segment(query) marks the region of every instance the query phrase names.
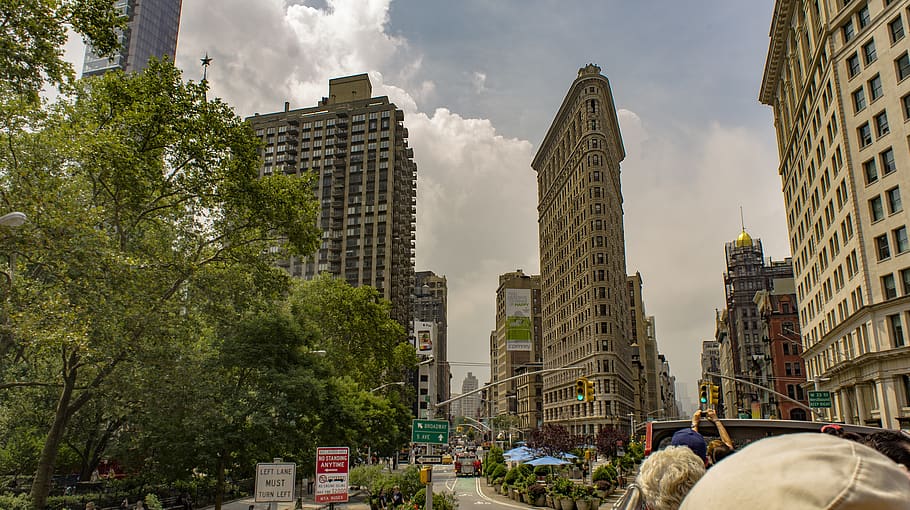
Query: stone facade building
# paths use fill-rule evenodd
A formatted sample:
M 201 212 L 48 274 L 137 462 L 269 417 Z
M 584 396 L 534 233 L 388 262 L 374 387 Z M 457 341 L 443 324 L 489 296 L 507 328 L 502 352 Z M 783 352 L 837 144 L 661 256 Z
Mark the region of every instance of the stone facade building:
M 833 392 L 833 409 L 827 410 L 827 420 L 896 428 L 910 428 L 910 267 L 910 237 L 907 230 L 908 212 L 901 203 L 910 188 L 910 152 L 906 149 L 910 108 L 910 0 L 822 0 L 814 1 L 776 0 L 772 21 L 769 46 L 759 97 L 761 103 L 772 106 L 780 161 L 778 171 L 785 203 L 799 309 L 799 320 L 810 387 Z
M 620 166 L 625 154 L 609 82 L 597 66 L 590 64 L 580 69 L 543 140 L 531 166 L 537 173 L 541 283 L 543 360 L 545 368 L 574 367 L 579 369 L 546 373 L 543 377 L 544 422 L 564 425 L 575 434 L 592 435 L 605 425 L 624 427 L 635 410 L 635 394 L 630 345 L 630 312 L 627 288 Z M 595 402 L 577 402 L 573 383 L 580 375 L 594 382 L 597 395 Z

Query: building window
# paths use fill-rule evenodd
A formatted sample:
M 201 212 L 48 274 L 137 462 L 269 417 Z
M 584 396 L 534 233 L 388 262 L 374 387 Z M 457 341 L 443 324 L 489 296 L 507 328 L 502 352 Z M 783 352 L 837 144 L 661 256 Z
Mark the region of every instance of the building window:
M 870 159 L 863 163 L 863 167 L 864 171 L 866 184 L 872 184 L 878 180 L 878 175 L 877 170 L 876 163 L 875 159 Z
M 905 343 L 900 315 L 894 314 L 896 315 L 889 315 L 888 318 L 894 347 L 900 347 L 905 345 Z
M 902 295 L 910 295 L 910 268 L 900 270 L 901 281 L 902 287 Z
M 857 129 L 858 135 L 858 139 L 860 147 L 865 147 L 871 144 L 873 139 L 872 134 L 871 128 L 868 122 L 862 125 Z
M 893 235 L 895 243 L 895 246 L 897 253 L 904 253 L 910 250 L 910 241 L 908 241 L 908 238 L 906 226 L 902 226 L 897 229 L 893 230 Z
M 875 238 L 876 247 L 877 249 L 878 261 L 881 261 L 890 258 L 890 248 L 887 235 L 882 235 Z
M 881 196 L 877 196 L 869 200 L 869 211 L 872 215 L 872 222 L 874 223 L 880 220 L 885 217 L 885 209 L 883 205 L 882 198 Z
M 882 87 L 882 81 L 880 75 L 876 74 L 873 78 L 869 80 L 868 84 L 870 93 L 870 100 L 873 102 L 880 98 L 883 94 Z
M 886 192 L 888 199 L 889 209 L 889 213 L 893 214 L 902 210 L 902 204 L 901 200 L 899 186 L 894 188 L 890 189 Z
M 860 87 L 859 89 L 855 90 L 852 94 L 853 101 L 854 105 L 854 110 L 856 114 L 866 108 L 866 101 L 864 88 Z
M 867 66 L 874 62 L 877 58 L 875 45 L 874 40 L 871 40 L 862 47 L 864 58 L 864 62 Z
M 892 44 L 902 39 L 905 35 L 901 17 L 900 15 L 888 24 Z
M 843 38 L 845 43 L 849 42 L 855 35 L 855 30 L 852 19 L 845 23 L 842 27 L 842 32 Z
M 898 81 L 901 81 L 910 75 L 910 57 L 906 51 L 903 55 L 898 58 L 895 62 Z
M 794 386 L 795 385 L 789 384 L 787 386 L 787 391 L 789 398 L 793 399 L 797 399 L 796 398 Z
M 889 126 L 886 112 L 884 111 L 874 117 L 874 121 L 876 126 L 877 137 L 881 137 L 889 133 Z
M 897 297 L 897 292 L 895 280 L 893 274 L 887 274 L 881 278 L 883 295 L 885 299 L 892 299 Z
M 847 68 L 848 72 L 848 76 L 851 78 L 857 75 L 860 71 L 860 61 L 859 56 L 855 53 L 854 53 L 846 59 Z M 906 53 L 903 57 L 907 57 Z M 910 62 L 908 62 L 908 66 L 910 66 Z M 907 70 L 910 72 L 910 69 Z
M 790 363 L 785 363 L 785 375 L 788 376 L 792 376 L 792 364 Z
M 860 28 L 864 28 L 869 25 L 871 17 L 869 10 L 868 5 L 864 5 L 858 12 L 858 19 Z
M 910 407 L 910 375 L 905 374 L 901 376 L 905 397 L 905 405 Z
M 896 170 L 896 166 L 893 149 L 889 147 L 889 148 L 884 151 L 880 154 L 880 158 L 882 167 L 882 171 L 884 175 L 890 174 Z

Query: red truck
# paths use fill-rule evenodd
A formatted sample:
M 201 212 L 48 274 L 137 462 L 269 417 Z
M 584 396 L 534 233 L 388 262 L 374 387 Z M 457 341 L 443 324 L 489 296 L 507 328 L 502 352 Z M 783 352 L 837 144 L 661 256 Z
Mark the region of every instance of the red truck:
M 481 476 L 481 468 L 482 464 L 480 459 L 473 455 L 459 455 L 454 462 L 454 468 L 456 476 Z

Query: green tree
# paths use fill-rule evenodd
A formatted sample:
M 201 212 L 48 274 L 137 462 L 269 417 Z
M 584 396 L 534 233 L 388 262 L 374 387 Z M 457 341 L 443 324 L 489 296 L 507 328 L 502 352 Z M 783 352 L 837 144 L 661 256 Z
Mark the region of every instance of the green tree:
M 127 20 L 114 7 L 112 0 L 4 0 L 0 5 L 0 85 L 0 91 L 23 96 L 29 100 L 34 100 L 47 81 L 56 85 L 63 84 L 74 77 L 72 66 L 63 60 L 63 47 L 67 40 L 67 26 L 71 27 L 79 34 L 91 40 L 94 48 L 99 54 L 110 55 L 119 45 L 117 29 L 124 29 Z
M 152 62 L 141 74 L 112 73 L 79 83 L 70 97 L 46 110 L 23 109 L 19 115 L 6 117 L 5 143 L 0 151 L 0 187 L 5 205 L 28 214 L 29 223 L 14 235 L 0 236 L 0 253 L 17 253 L 17 274 L 5 304 L 11 326 L 0 339 L 0 390 L 30 386 L 51 388 L 55 393 L 53 417 L 39 461 L 32 492 L 33 505 L 43 508 L 59 447 L 74 415 L 100 393 L 106 381 L 151 375 L 140 368 L 153 356 L 192 342 L 209 331 L 192 306 L 211 290 L 201 283 L 219 270 L 242 269 L 250 280 L 268 283 L 288 277 L 272 266 L 268 248 L 283 240 L 291 252 L 311 253 L 318 239 L 315 222 L 317 206 L 308 180 L 282 176 L 259 179 L 258 139 L 224 102 L 206 99 L 204 85 L 183 82 L 179 72 L 168 62 Z

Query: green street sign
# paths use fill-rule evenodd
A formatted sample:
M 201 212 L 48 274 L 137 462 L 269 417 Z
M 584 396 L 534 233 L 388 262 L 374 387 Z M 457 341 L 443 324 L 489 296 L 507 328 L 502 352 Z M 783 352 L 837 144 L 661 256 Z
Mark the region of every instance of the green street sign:
M 832 406 L 831 393 L 828 391 L 808 391 L 809 406 L 812 408 L 831 408 Z
M 438 420 L 424 420 L 416 419 L 412 421 L 412 436 L 411 441 L 415 443 L 444 444 L 448 444 L 449 425 L 448 421 Z

